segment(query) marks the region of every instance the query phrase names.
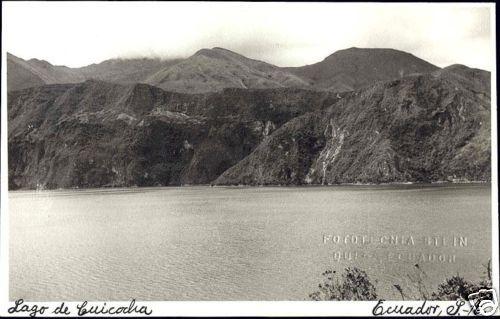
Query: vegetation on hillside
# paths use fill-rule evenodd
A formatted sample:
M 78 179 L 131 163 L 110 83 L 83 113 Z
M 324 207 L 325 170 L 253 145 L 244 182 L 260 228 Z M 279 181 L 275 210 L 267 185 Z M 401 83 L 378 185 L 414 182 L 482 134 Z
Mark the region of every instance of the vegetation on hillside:
M 461 299 L 468 300 L 468 296 L 473 293 L 477 292 L 481 289 L 491 289 L 492 285 L 491 268 L 491 260 L 485 267 L 483 279 L 478 282 L 474 282 L 466 279 L 458 274 L 447 278 L 439 284 L 436 290 L 432 290 L 425 281 L 427 275 L 419 264 L 415 264 L 413 273 L 408 275 L 411 284 L 404 287 L 396 283 L 392 286 L 400 295 L 402 300 L 456 300 Z M 316 301 L 340 300 L 359 301 L 363 301 L 376 300 L 380 298 L 376 288 L 377 281 L 370 279 L 366 272 L 356 267 L 346 267 L 342 273 L 337 272 L 336 270 L 330 269 L 323 273 L 323 282 L 318 285 L 318 290 L 309 295 L 309 299 Z

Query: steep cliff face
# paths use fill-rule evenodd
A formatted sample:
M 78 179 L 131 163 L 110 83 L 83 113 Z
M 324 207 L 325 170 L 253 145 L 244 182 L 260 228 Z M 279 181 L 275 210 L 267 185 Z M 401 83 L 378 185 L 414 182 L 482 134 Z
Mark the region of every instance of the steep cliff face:
M 168 92 L 145 84 L 122 85 L 98 81 L 88 81 L 78 84 L 50 85 L 12 92 L 8 95 L 9 113 L 9 183 L 11 188 L 37 188 L 170 185 L 210 183 L 226 170 L 248 155 L 258 144 L 282 124 L 307 111 L 325 108 L 339 98 L 334 94 L 295 89 L 261 90 L 229 89 L 219 93 L 201 94 L 184 94 Z
M 215 184 L 324 184 L 347 183 L 415 182 L 424 182 L 460 179 L 475 180 L 490 180 L 490 110 L 489 87 L 479 84 L 486 79 L 467 79 L 477 83 L 472 89 L 453 74 L 441 73 L 406 77 L 400 80 L 377 84 L 367 89 L 350 93 L 326 110 L 292 120 L 276 131 L 245 159 L 225 172 L 216 180 Z
M 326 139 L 323 135 L 324 119 L 320 112 L 311 112 L 293 119 L 264 139 L 260 145 L 248 156 L 237 164 L 226 171 L 215 180 L 214 184 L 231 185 L 295 185 L 304 184 L 307 178 L 306 174 L 318 155 L 326 145 Z

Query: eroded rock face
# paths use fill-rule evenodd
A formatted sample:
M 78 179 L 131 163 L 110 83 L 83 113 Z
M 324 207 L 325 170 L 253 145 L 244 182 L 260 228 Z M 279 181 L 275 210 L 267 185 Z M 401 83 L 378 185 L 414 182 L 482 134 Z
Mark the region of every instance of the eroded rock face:
M 243 185 L 298 185 L 307 183 L 307 173 L 314 160 L 325 147 L 327 139 L 323 136 L 324 126 L 324 120 L 319 112 L 311 112 L 293 119 L 282 126 L 266 139 L 247 157 L 223 173 L 220 177 L 215 180 L 215 184 Z
M 455 179 L 468 180 L 490 180 L 490 112 L 489 87 L 482 86 L 480 91 L 476 91 L 479 86 L 464 85 L 463 81 L 457 81 L 455 77 L 443 73 L 405 77 L 400 80 L 377 84 L 365 90 L 353 92 L 324 111 L 318 111 L 289 121 L 275 132 L 245 159 L 225 172 L 216 180 L 216 184 L 319 184 L 450 181 Z
M 11 189 L 22 188 L 59 188 L 115 186 L 143 186 L 197 184 L 208 184 L 247 155 L 277 128 L 293 118 L 307 111 L 325 108 L 337 99 L 333 94 L 296 89 L 259 90 L 229 89 L 219 93 L 201 94 L 184 94 L 168 92 L 145 84 L 123 85 L 91 80 L 83 83 L 43 86 L 9 93 L 9 182 Z

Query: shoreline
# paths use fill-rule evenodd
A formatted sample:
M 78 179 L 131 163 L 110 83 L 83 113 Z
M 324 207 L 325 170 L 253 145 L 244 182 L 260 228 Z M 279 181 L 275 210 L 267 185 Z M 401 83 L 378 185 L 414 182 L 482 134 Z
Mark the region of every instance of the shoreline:
M 450 186 L 485 185 L 491 185 L 491 181 L 470 181 L 464 182 L 437 181 L 433 182 L 401 182 L 379 183 L 349 183 L 329 184 L 325 185 L 317 184 L 285 185 L 276 184 L 260 185 L 243 184 L 235 185 L 222 185 L 200 184 L 169 185 L 155 186 L 114 186 L 92 187 L 55 188 L 21 188 L 13 190 L 7 189 L 8 193 L 35 192 L 52 192 L 75 191 L 100 191 L 105 192 L 120 189 L 124 192 L 128 191 L 149 190 L 157 190 L 165 188 L 191 188 L 200 187 L 224 189 L 225 188 L 233 189 L 256 188 L 322 188 L 345 187 L 374 187 L 378 186 L 383 187 L 391 186 L 412 187 L 446 187 Z

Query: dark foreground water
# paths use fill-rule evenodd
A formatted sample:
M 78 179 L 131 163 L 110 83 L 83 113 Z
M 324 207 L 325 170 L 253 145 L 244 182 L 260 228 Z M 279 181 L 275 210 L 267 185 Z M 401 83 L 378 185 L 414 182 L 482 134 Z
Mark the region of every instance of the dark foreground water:
M 489 185 L 443 185 L 437 186 L 378 186 L 224 188 L 201 187 L 21 192 L 10 192 L 9 197 L 10 229 L 10 298 L 43 301 L 70 300 L 210 300 L 303 300 L 318 287 L 322 272 L 331 267 L 340 270 L 347 266 L 356 266 L 365 270 L 376 285 L 380 298 L 399 298 L 392 285 L 398 284 L 414 292 L 411 276 L 416 277 L 415 263 L 425 272 L 421 277 L 429 287 L 434 287 L 448 276 L 459 274 L 471 280 L 479 280 L 491 253 L 491 202 Z

